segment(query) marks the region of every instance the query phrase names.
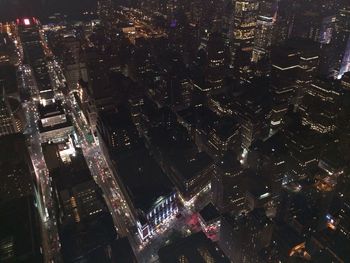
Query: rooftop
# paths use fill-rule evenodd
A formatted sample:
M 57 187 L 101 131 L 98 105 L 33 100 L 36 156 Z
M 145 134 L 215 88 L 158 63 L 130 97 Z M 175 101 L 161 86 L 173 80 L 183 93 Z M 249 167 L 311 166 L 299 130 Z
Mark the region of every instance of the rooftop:
M 207 262 L 203 255 L 209 254 L 213 258 L 213 262 L 220 263 L 226 263 L 230 262 L 217 246 L 209 239 L 205 235 L 202 231 L 192 235 L 184 238 L 182 238 L 167 246 L 161 248 L 158 253 L 161 263 L 176 263 L 180 262 L 181 258 L 186 258 L 188 263 L 189 262 L 203 263 Z
M 37 214 L 37 209 L 35 206 L 35 202 L 34 197 L 30 196 L 26 197 L 23 197 L 19 199 L 11 200 L 11 202 L 3 203 L 0 206 L 0 223 L 1 227 L 0 236 L 0 262 L 43 262 L 42 256 L 40 250 L 41 243 L 39 218 Z
M 184 180 L 189 180 L 195 177 L 202 171 L 212 165 L 213 161 L 209 155 L 204 152 L 200 152 L 196 145 L 192 141 L 188 136 L 187 132 L 182 126 L 177 125 L 177 126 L 171 128 L 159 127 L 152 128 L 149 132 L 151 139 L 152 144 L 160 150 L 164 156 L 173 167 L 180 173 Z
M 210 203 L 204 207 L 199 213 L 201 217 L 202 217 L 205 222 L 210 222 L 219 218 L 220 216 L 219 212 L 218 211 L 215 206 L 211 203 Z
M 55 116 L 65 114 L 65 113 L 60 101 L 56 101 L 55 103 L 45 105 L 39 104 L 38 106 L 38 110 L 40 118 L 41 119 Z
M 129 195 L 136 209 L 141 209 L 142 211 L 147 212 L 151 209 L 160 197 L 168 195 L 173 191 L 173 185 L 150 154 L 148 150 L 141 142 L 137 147 L 123 152 L 114 153 L 112 157 L 116 163 L 116 168 L 119 176 L 128 192 Z

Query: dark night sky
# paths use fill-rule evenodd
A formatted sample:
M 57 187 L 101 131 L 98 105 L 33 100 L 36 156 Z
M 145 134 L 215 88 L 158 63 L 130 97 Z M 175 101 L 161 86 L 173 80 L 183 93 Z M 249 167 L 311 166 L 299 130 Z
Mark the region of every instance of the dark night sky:
M 49 15 L 56 12 L 61 12 L 69 15 L 73 15 L 83 10 L 88 10 L 92 8 L 96 5 L 97 0 L 0 0 L 0 21 L 5 21 L 12 20 L 18 17 L 25 16 L 34 16 L 41 17 Z

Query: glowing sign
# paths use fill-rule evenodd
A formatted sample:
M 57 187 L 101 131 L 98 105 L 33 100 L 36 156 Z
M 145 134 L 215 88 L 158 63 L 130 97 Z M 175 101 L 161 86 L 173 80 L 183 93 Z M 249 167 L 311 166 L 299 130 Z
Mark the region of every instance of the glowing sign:
M 271 193 L 264 193 L 266 194 L 262 194 L 259 198 L 260 200 L 265 198 L 271 195 L 269 194 Z
M 27 19 L 23 19 L 24 24 L 26 25 L 30 25 L 30 20 L 26 18 Z

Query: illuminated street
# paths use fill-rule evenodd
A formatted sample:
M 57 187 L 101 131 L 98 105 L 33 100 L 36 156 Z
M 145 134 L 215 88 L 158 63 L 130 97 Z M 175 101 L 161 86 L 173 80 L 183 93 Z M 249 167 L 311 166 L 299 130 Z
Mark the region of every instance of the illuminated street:
M 11 0 L 0 0 L 0 263 L 265 263 L 288 262 L 329 263 L 350 262 L 350 0 L 342 0 Z

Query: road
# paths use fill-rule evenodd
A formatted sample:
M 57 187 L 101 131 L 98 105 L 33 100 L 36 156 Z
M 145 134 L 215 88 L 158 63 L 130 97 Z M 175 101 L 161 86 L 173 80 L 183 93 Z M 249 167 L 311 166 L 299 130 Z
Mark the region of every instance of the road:
M 64 97 L 64 106 L 67 112 L 71 113 L 75 127 L 78 132 L 78 136 L 83 152 L 85 158 L 89 166 L 92 175 L 96 182 L 101 188 L 105 199 L 110 211 L 117 231 L 120 236 L 130 236 L 129 229 L 133 224 L 130 210 L 126 202 L 122 192 L 108 164 L 103 155 L 98 142 L 90 142 L 87 138 L 90 133 L 90 129 L 88 125 L 82 117 L 81 112 L 72 93 L 70 93 Z
M 37 124 L 38 116 L 36 104 L 37 103 L 33 100 L 27 102 L 23 102 L 22 106 L 26 115 L 27 126 L 26 127 L 24 133 L 30 146 L 28 148 L 33 165 L 37 181 L 38 191 L 38 198 L 40 201 L 40 213 L 42 221 L 42 233 L 44 257 L 45 262 L 60 262 L 60 247 L 61 247 L 58 234 L 56 218 L 53 198 L 51 190 L 51 182 L 42 151 L 39 130 Z M 22 83 L 23 87 L 27 87 L 28 83 Z M 32 81 L 29 85 L 33 85 Z

